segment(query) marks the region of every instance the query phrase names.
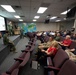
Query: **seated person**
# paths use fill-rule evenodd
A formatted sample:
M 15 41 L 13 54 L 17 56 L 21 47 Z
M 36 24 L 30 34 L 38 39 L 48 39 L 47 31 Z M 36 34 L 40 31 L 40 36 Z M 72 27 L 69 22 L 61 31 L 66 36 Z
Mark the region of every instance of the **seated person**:
M 16 53 L 16 49 L 14 43 L 13 42 L 9 40 L 8 36 L 8 32 L 7 30 L 3 37 L 3 41 L 4 45 L 8 45 L 10 47 L 10 51 L 12 51 Z
M 57 33 L 57 36 L 55 38 L 56 41 L 60 41 L 60 33 Z
M 54 36 L 50 36 L 49 41 L 47 43 L 43 43 L 39 44 L 39 47 L 37 48 L 42 49 L 46 49 L 50 47 L 52 42 L 55 41 L 54 38 Z
M 42 35 L 42 32 L 39 32 L 35 35 L 40 36 Z
M 57 41 L 53 41 L 51 45 L 46 51 L 43 49 L 39 50 L 37 56 L 37 61 L 41 60 L 41 59 L 46 57 L 49 56 L 54 57 L 57 52 L 58 48 L 58 42 Z
M 73 49 L 69 50 L 71 49 L 66 49 L 65 51 L 68 55 L 70 60 L 74 61 L 75 63 L 76 61 L 76 55 L 71 52 L 71 51 L 75 50 Z
M 64 37 L 66 37 L 67 33 L 65 30 L 62 35 Z
M 68 34 L 62 42 L 59 42 L 59 43 L 63 50 L 64 50 L 70 46 L 72 41 L 73 40 L 71 40 L 69 35 Z
M 47 55 L 54 56 L 56 54 L 58 46 L 58 43 L 55 41 L 53 41 L 51 45 L 46 51 L 42 49 L 41 51 L 46 53 Z

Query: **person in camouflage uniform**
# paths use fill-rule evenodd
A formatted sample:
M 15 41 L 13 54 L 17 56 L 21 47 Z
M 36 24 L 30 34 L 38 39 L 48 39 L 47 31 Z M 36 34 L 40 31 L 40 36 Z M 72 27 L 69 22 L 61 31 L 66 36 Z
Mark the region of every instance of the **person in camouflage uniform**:
M 10 47 L 10 51 L 14 52 L 15 53 L 16 53 L 16 49 L 14 43 L 13 42 L 9 40 L 8 36 L 8 32 L 7 30 L 3 37 L 3 41 L 4 45 L 8 45 Z

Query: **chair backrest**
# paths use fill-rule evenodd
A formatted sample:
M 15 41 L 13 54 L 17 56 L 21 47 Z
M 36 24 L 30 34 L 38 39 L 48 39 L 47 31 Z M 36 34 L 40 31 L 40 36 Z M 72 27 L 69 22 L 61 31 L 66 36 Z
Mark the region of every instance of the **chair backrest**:
M 69 60 L 67 60 L 63 65 L 61 69 L 60 70 L 57 75 L 76 75 L 76 65 L 73 61 Z
M 22 52 L 20 56 L 18 57 L 20 58 L 24 58 L 26 54 L 26 52 Z
M 12 75 L 18 75 L 19 69 L 18 68 L 14 70 L 11 74 Z
M 62 36 L 60 36 L 60 41 L 63 41 L 65 38 Z
M 48 42 L 49 40 L 49 36 L 44 36 L 44 42 Z
M 71 49 L 76 48 L 76 42 L 74 41 L 73 40 L 69 48 Z
M 59 68 L 63 65 L 65 61 L 69 59 L 68 55 L 67 54 L 64 50 L 60 49 L 59 49 L 53 59 L 53 62 L 54 66 Z
M 21 64 L 20 63 L 19 61 L 15 61 L 13 65 L 7 70 L 9 71 L 6 71 L 7 74 L 11 74 L 16 68 L 19 68 L 17 67 Z
M 22 63 L 19 65 L 19 68 L 24 66 L 24 64 L 25 66 L 28 61 L 30 57 L 30 52 L 27 52 Z

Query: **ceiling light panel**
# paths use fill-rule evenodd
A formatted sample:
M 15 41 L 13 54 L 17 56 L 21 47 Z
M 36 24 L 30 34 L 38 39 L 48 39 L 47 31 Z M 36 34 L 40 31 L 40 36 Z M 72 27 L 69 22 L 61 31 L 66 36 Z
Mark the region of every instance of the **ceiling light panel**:
M 9 5 L 1 5 L 1 7 L 2 7 L 9 12 L 15 12 L 15 10 Z
M 20 18 L 21 17 L 17 15 L 13 16 L 16 18 Z
M 47 9 L 47 7 L 40 7 L 37 12 L 38 13 L 44 13 Z
M 57 17 L 58 16 L 54 16 L 49 19 L 56 19 Z
M 37 19 L 41 16 L 36 16 L 33 18 Z

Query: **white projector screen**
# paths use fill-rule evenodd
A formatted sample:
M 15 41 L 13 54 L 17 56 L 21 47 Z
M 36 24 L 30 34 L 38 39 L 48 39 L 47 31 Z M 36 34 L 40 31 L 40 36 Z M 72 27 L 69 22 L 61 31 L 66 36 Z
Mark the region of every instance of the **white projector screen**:
M 0 31 L 5 31 L 6 29 L 5 22 L 4 18 L 0 16 Z

